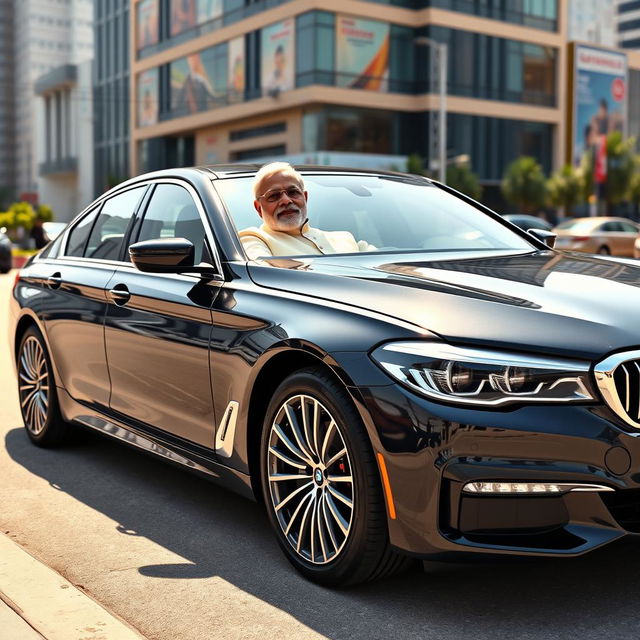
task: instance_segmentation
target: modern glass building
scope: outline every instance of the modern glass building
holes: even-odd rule
[[[429,156],[429,114],[439,108],[439,93],[433,89],[432,41],[448,44],[447,98],[447,157],[466,155],[485,186],[497,185],[507,163],[521,154],[534,155],[548,172],[565,158],[564,137],[558,131],[565,113],[566,55],[566,3],[555,0],[322,0],[138,0],[132,4],[131,94],[136,107],[131,114],[131,171],[138,172],[179,164],[233,162],[279,157],[316,163],[335,162],[360,166],[389,166],[404,170],[407,155]]]
[[[112,0],[94,3],[95,53],[93,77],[94,129],[94,188],[97,195],[130,176],[129,142],[130,138],[130,115],[132,111],[130,107],[130,2],[126,0]]]

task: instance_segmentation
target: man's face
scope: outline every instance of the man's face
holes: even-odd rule
[[[260,186],[260,196],[254,202],[254,206],[267,227],[273,230],[288,233],[298,232],[306,218],[306,212],[307,192],[302,190],[301,186],[295,177],[283,172],[279,172],[263,180]],[[300,192],[299,196],[291,194],[295,187]],[[268,200],[276,195],[278,196],[272,203]]]

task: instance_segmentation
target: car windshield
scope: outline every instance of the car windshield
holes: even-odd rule
[[[362,175],[326,175],[304,175],[305,187],[309,194],[307,211],[310,226],[325,231],[349,231],[357,241],[365,241],[380,251],[426,251],[477,250],[532,250],[531,246],[526,240],[478,209],[424,180],[418,178]],[[260,226],[261,221],[254,208],[252,190],[253,178],[242,178],[217,179],[214,183],[224,200],[229,214],[238,231],[251,227]]]

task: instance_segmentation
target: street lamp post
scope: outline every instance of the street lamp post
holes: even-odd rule
[[[430,148],[429,159],[430,165],[433,155],[431,151],[435,147],[434,138],[437,134],[437,151],[439,180],[444,183],[446,179],[447,153],[447,113],[446,109],[447,91],[447,68],[448,48],[446,43],[438,42],[425,36],[421,36],[414,39],[415,44],[421,46],[430,46],[436,54],[436,61],[431,66],[431,89],[436,85],[432,78],[437,78],[437,85],[439,97],[439,107],[437,119],[430,117]]]

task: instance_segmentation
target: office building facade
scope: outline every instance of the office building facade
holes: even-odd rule
[[[95,56],[93,86],[94,118],[94,193],[98,195],[129,176],[131,172],[129,160],[130,104],[130,55],[129,51],[130,33],[129,15],[131,3],[127,0],[112,0],[108,2],[95,2],[94,9],[95,37]]]
[[[481,3],[456,0],[396,0],[392,2],[366,2],[358,0],[259,0],[250,4],[239,0],[139,0],[132,5],[131,89],[136,108],[131,115],[131,159],[134,173],[175,164],[238,162],[276,157],[320,163],[344,157],[357,164],[393,166],[413,153],[429,158],[429,113],[439,108],[439,96],[432,86],[431,59],[435,47],[423,44],[432,40],[449,44],[447,89],[447,157],[466,155],[485,185],[498,185],[505,165],[519,155],[534,155],[547,171],[559,164],[565,153],[558,131],[565,107],[563,91],[567,33],[566,3],[552,0],[502,2],[493,0]]]
[[[36,145],[36,128],[35,83],[38,78],[58,67],[68,64],[76,64],[93,57],[92,0],[13,0],[13,31],[20,36],[14,39],[13,55],[14,65],[13,91],[15,111],[16,188],[18,195],[35,201],[38,197],[39,160]]]

